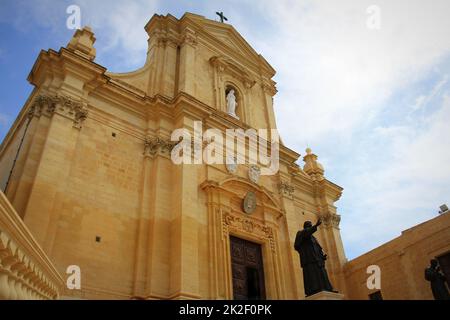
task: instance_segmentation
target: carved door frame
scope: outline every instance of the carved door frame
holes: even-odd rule
[[[209,299],[233,299],[230,235],[262,245],[261,246],[264,274],[265,291],[266,299],[285,299],[284,277],[281,272],[280,248],[278,238],[279,229],[284,218],[282,211],[265,190],[240,178],[233,178],[220,183],[207,181],[200,186],[207,194],[208,216],[207,220],[208,238],[208,259],[210,263],[209,274]],[[230,204],[234,200],[242,200],[245,195],[232,188],[237,184],[249,191],[255,192],[266,201],[258,201],[257,207],[263,214],[263,219],[248,215]]]

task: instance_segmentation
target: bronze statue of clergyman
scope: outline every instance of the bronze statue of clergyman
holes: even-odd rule
[[[435,300],[450,300],[450,295],[445,283],[446,279],[445,275],[440,271],[440,268],[436,259],[432,259],[430,262],[430,267],[425,269],[425,279],[430,282],[433,295]]]
[[[299,253],[301,266],[303,270],[303,275],[305,295],[309,296],[322,291],[326,291],[335,292],[329,280],[325,266],[325,260],[327,259],[327,255],[323,253],[322,248],[313,234],[317,231],[317,227],[321,224],[320,218],[313,227],[311,221],[306,221],[304,224],[304,229],[297,232],[294,246],[295,250]]]

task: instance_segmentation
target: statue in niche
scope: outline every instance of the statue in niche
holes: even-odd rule
[[[227,103],[227,113],[233,117],[237,119],[239,119],[240,118],[236,115],[236,111],[237,105],[236,98],[234,89],[231,89],[228,93],[226,97]]]

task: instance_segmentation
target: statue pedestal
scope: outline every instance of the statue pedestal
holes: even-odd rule
[[[332,292],[326,291],[322,291],[315,294],[309,296],[304,299],[307,300],[344,300],[344,295],[339,293]]]

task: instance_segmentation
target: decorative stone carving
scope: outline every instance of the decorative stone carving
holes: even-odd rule
[[[165,140],[159,137],[146,137],[144,143],[144,155],[146,156],[153,157],[159,154],[168,157],[170,157],[171,152],[173,148],[176,144],[177,143],[169,140]]]
[[[227,67],[227,63],[225,58],[219,56],[215,56],[209,59],[210,63],[210,64],[216,68],[219,72],[221,72],[225,71]]]
[[[327,213],[328,214],[321,215],[321,217],[320,218],[325,226],[331,226],[335,228],[338,228],[340,223],[341,217],[341,216],[337,214]]]
[[[86,120],[88,113],[88,111],[85,103],[80,100],[76,100],[72,97],[61,95],[39,95],[35,100],[28,112],[29,116],[34,116],[39,117],[43,115],[50,117],[54,114],[60,115],[73,121],[73,126],[78,129],[80,129],[84,120]]]
[[[251,89],[254,85],[257,82],[251,79],[246,77],[245,79],[244,77],[243,83],[244,81],[244,85],[246,89]]]
[[[243,230],[254,235],[268,240],[272,251],[275,252],[275,242],[273,229],[270,227],[260,223],[253,219],[242,216],[238,216],[228,213],[223,214],[222,222],[223,228],[222,226],[224,240],[228,236],[230,227],[239,230]]]
[[[244,198],[243,203],[243,209],[246,214],[250,214],[253,213],[256,208],[256,195],[254,192],[250,191],[249,191]]]
[[[235,174],[237,171],[237,164],[235,158],[231,156],[227,156],[226,161],[226,168],[229,173]]]
[[[49,96],[43,95],[36,97],[28,112],[28,116],[32,117],[34,116],[39,117],[44,114],[48,116],[50,116],[54,113],[55,107],[55,99]]]
[[[248,173],[249,180],[250,179],[253,183],[257,184],[259,180],[261,172],[261,169],[256,165],[250,165]]]
[[[157,38],[157,42],[158,46],[165,47],[170,46],[176,48],[180,42],[179,37],[178,39],[175,35],[163,33],[159,33]]]
[[[186,29],[183,33],[181,37],[181,43],[190,45],[194,47],[197,45],[197,37],[196,32],[190,29]]]
[[[280,182],[278,186],[279,192],[281,194],[285,196],[287,196],[292,197],[295,189],[293,186],[287,183],[282,181],[283,182]]]
[[[8,235],[0,230],[0,256],[1,260],[0,267],[0,299],[20,300],[31,299],[35,300],[50,299],[54,299],[58,297],[58,290],[56,286],[51,283],[42,272],[22,251]]]
[[[272,82],[270,83],[265,82],[261,84],[261,87],[263,90],[265,92],[272,96],[273,96],[277,93],[276,84],[274,81],[270,81]]]

